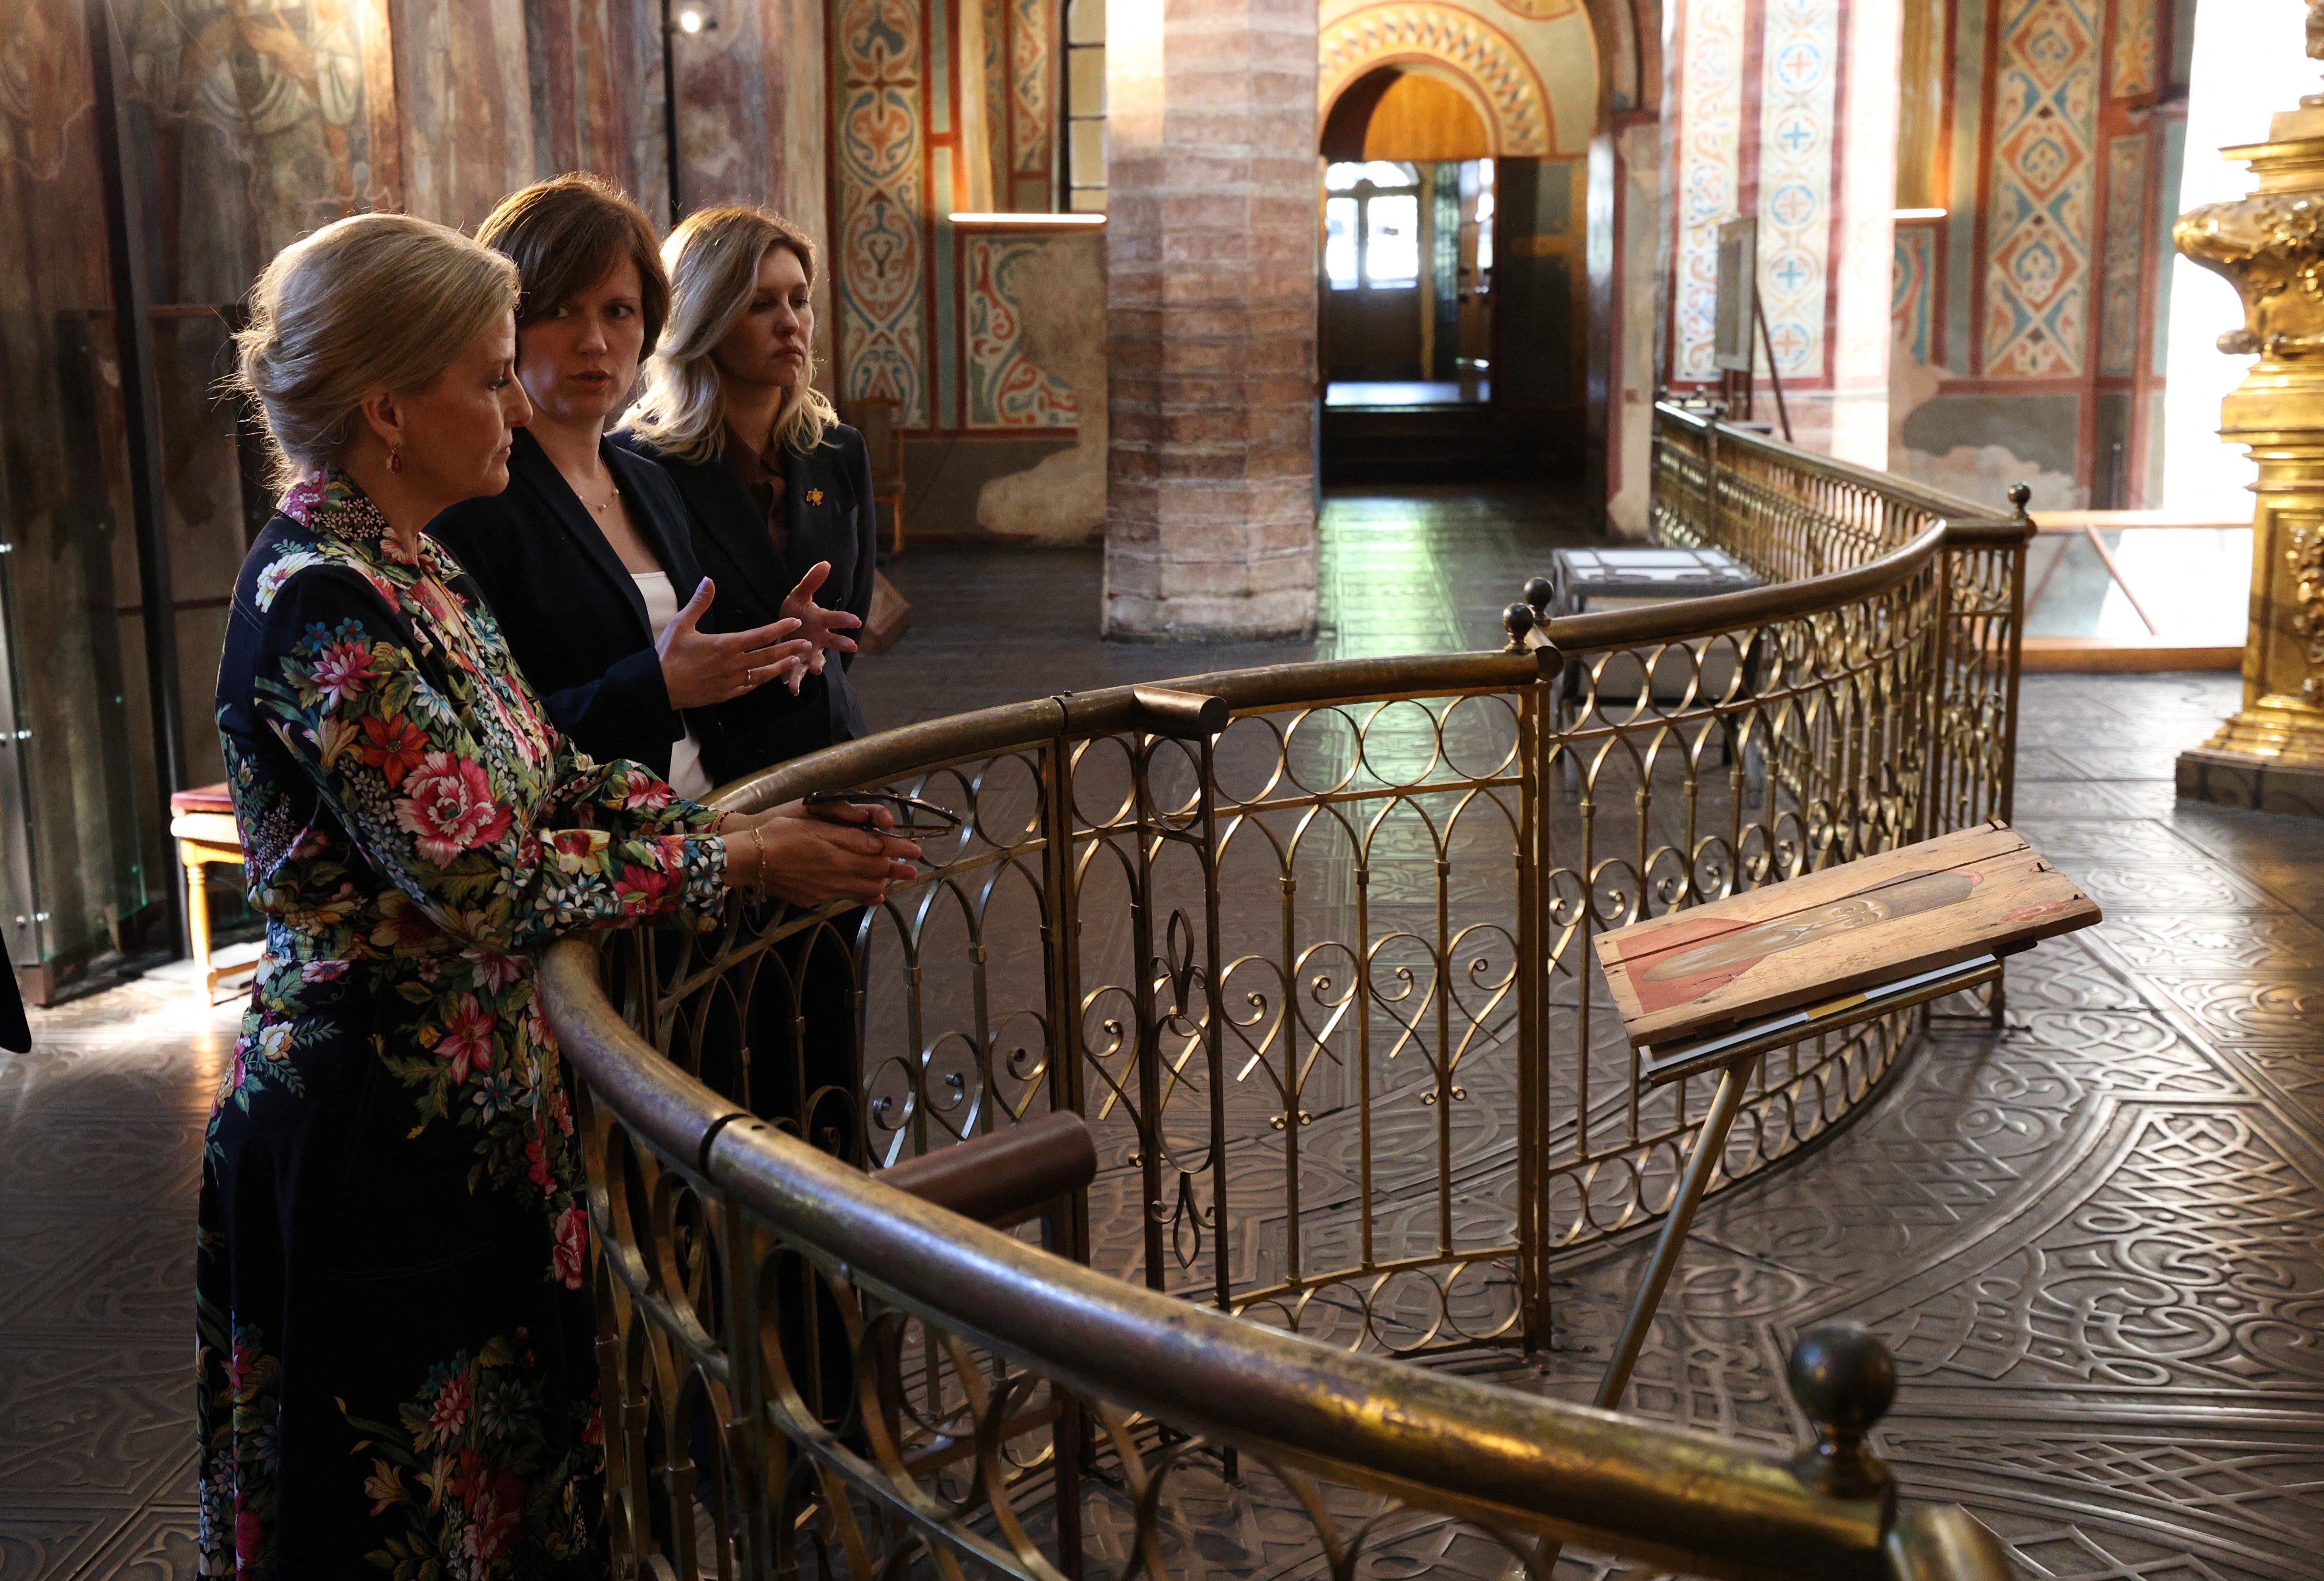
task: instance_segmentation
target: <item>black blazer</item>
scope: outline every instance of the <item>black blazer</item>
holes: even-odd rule
[[[876,526],[866,446],[859,430],[838,424],[811,453],[786,447],[783,455],[788,549],[779,556],[750,493],[724,463],[693,464],[665,455],[629,433],[614,435],[612,441],[657,463],[685,501],[699,565],[717,584],[712,614],[716,630],[743,630],[779,620],[781,602],[803,574],[820,560],[833,567],[817,602],[868,620],[875,565]],[[706,712],[716,716],[715,731],[698,730],[706,770],[717,784],[866,733],[865,716],[845,674],[853,655],[843,655],[819,676],[808,676],[796,700],[778,683]]]
[[[521,428],[514,434],[508,488],[499,495],[471,499],[442,513],[426,529],[448,547],[479,584],[524,676],[542,696],[551,720],[595,758],[628,758],[669,775],[672,744],[685,734],[687,721],[669,703],[642,595],[594,518],[530,434]],[[701,581],[684,506],[665,473],[618,446],[600,446],[637,529],[670,580],[681,607]]]

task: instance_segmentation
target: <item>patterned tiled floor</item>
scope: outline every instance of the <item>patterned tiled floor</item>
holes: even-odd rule
[[[1780,1387],[1782,1358],[1798,1330],[1827,1317],[1852,1318],[1881,1332],[1900,1359],[1901,1393],[1877,1441],[1908,1494],[1961,1502],[2007,1539],[2027,1576],[2141,1581],[2324,1576],[2324,823],[2176,804],[2171,758],[2238,700],[2234,676],[2027,678],[2017,823],[2107,909],[2101,926],[2013,961],[2006,1033],[1932,1039],[1873,1108],[1817,1155],[1703,1210],[1628,1407],[1716,1430],[1793,1442],[1801,1432]],[[1585,1399],[1642,1254],[1628,1249],[1577,1272],[1559,1324],[1569,1346],[1541,1375],[1543,1387]]]
[[[1628,1407],[1729,1433],[1789,1442],[1800,1435],[1777,1380],[1789,1337],[1821,1317],[1849,1315],[1881,1330],[1900,1355],[1904,1384],[1879,1442],[1912,1494],[1962,1501],[2005,1535],[2028,1576],[2115,1581],[2200,1581],[2324,1576],[2324,823],[2176,805],[2171,759],[2234,703],[2234,676],[2029,677],[2024,698],[2018,821],[2107,908],[2102,927],[2013,962],[2008,1031],[1932,1041],[1862,1118],[1804,1160],[1704,1209]],[[0,1577],[192,1576],[189,1280],[200,1126],[235,1016],[141,982],[37,1015],[33,1053],[0,1057]],[[1314,644],[1201,649],[1107,647],[1094,640],[1100,565],[1090,552],[998,556],[919,549],[894,569],[918,618],[904,647],[858,669],[874,724],[887,725],[1043,693],[1286,659],[1483,646],[1498,639],[1498,612],[1548,547],[1573,538],[1554,496],[1445,493],[1334,500],[1326,529],[1323,622]],[[1506,1383],[1586,1397],[1641,1252],[1633,1245],[1563,1271],[1556,1349],[1540,1369],[1484,1365]]]

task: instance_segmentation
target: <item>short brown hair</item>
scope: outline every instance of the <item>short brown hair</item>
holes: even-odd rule
[[[513,260],[521,278],[521,298],[515,319],[520,329],[556,310],[575,295],[597,284],[625,256],[636,266],[641,284],[640,307],[644,330],[644,354],[652,354],[669,308],[669,287],[651,222],[621,189],[599,176],[584,172],[563,175],[529,186],[505,198],[478,229],[475,240]]]

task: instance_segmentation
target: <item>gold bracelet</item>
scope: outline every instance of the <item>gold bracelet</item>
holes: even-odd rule
[[[762,887],[766,875],[766,856],[761,826],[753,825],[749,832],[752,836],[757,861],[755,877]]]

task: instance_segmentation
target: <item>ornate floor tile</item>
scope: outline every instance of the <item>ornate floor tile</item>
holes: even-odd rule
[[[0,1581],[51,1581],[75,1574],[80,1564],[130,1518],[128,1511],[97,1508],[49,1511],[13,1504],[0,1508]]]
[[[60,1328],[54,1304],[42,1298],[60,1282],[73,1286],[91,1273],[111,1266],[111,1250],[136,1236],[142,1219],[139,1215],[80,1213],[50,1210],[0,1216],[0,1333],[16,1328]],[[187,1263],[177,1245],[147,1248],[169,1267]],[[190,1218],[181,1224],[171,1215],[171,1234],[190,1234]]]
[[[2324,831],[2315,827],[2312,821],[2242,809],[2215,807],[2195,802],[2175,802],[2166,815],[2175,832],[2210,856],[2230,862],[2255,861],[2324,862]]]
[[[2299,970],[2324,962],[2324,926],[2292,914],[2261,915],[2194,911],[2144,912],[2126,907],[2110,910],[2093,935],[2131,969],[2143,972],[2168,971],[2177,975],[2237,975]]]
[[[2255,1042],[2290,1043],[2303,1046],[2324,1064],[2324,962],[2315,962],[2319,969],[2258,979],[2246,978],[2188,978],[2168,970],[2152,973],[2153,979],[2172,1000],[2197,1018],[2207,1032],[2226,1045]]]
[[[143,1510],[87,1567],[74,1575],[73,1581],[193,1581],[200,1573],[198,1512],[190,1507],[157,1505]]]
[[[193,1332],[193,1266],[182,1251],[195,1236],[194,1204],[187,1201],[134,1215],[108,1227],[106,1219],[84,1221],[84,1238],[1,1319],[20,1331],[79,1334],[98,1330],[173,1337]]]
[[[2223,1394],[2324,1406],[2324,1350],[2315,1343],[2315,1324],[2324,1310],[2324,1174],[2311,1148],[2262,1109],[2123,1106],[2080,1168],[2023,1209],[2007,1232],[1853,1304],[1845,1314],[1868,1322],[1888,1340],[1907,1388],[2001,1387],[2022,1404],[2029,1391],[2052,1397],[2045,1411],[2071,1417],[2077,1401],[2094,1403],[2108,1396],[2153,1411],[2212,1409]]]
[[[2144,816],[2172,821],[2184,804],[2177,797],[2175,782],[2166,779],[2105,782],[2105,787],[2112,800]]]
[[[2021,787],[2030,783],[2086,781],[2090,777],[2057,750],[2021,741],[2017,762],[2017,778]]]
[[[2209,854],[2160,823],[2147,818],[2063,815],[2034,816],[2020,806],[2016,823],[2029,843],[2046,856],[2056,858],[2103,858],[2124,861],[2160,861],[2181,863],[2204,860]]]
[[[164,1340],[100,1343],[18,1335],[0,1342],[0,1511],[20,1507],[134,1506],[189,1475],[193,1446],[191,1336],[181,1333]]]
[[[2151,1434],[2120,1423],[2085,1432],[2064,1431],[2055,1423],[1892,1419],[1877,1431],[1882,1454],[1892,1458],[1915,1491],[1987,1503],[2005,1502],[2025,1508],[2089,1506],[2103,1509],[2107,1536],[2131,1528],[2177,1555],[2192,1550],[2227,1574],[2288,1574],[2315,1557],[2315,1534],[2324,1530],[2324,1433],[2287,1433],[2261,1427]]]
[[[2247,1566],[2190,1552],[2186,1544],[2162,1534],[2147,1535],[2086,1516],[2080,1521],[2041,1512],[1987,1503],[1979,1507],[1979,1513],[2008,1547],[2020,1574],[2038,1581],[2248,1581],[2301,1574],[2262,1562]]]
[[[2309,861],[2245,860],[2237,868],[2245,877],[2296,910],[2311,916],[2324,915],[2324,862]],[[2319,832],[2319,846],[2324,846],[2324,832]]]
[[[7,1146],[0,1151],[0,1202],[110,1209],[160,1206],[172,1201],[189,1202],[198,1190],[204,1119],[193,1117],[141,1118],[120,1115],[75,1112],[13,1121],[7,1127]]]
[[[2283,903],[2208,861],[2132,863],[2103,859],[2059,856],[2055,865],[2075,880],[2102,908],[2173,911],[2284,910]]]
[[[2183,748],[2178,741],[2133,746],[2094,746],[2075,744],[2070,740],[2053,740],[2051,744],[2068,757],[2084,777],[2096,780],[2174,780],[2177,754]],[[2078,733],[2082,742],[2091,739],[2087,729]]]
[[[2027,780],[2022,774],[2013,792],[2013,820],[2029,828],[2039,820],[2052,818],[2126,817],[2148,815],[2134,798],[2125,795],[2125,786],[2067,777]]]

